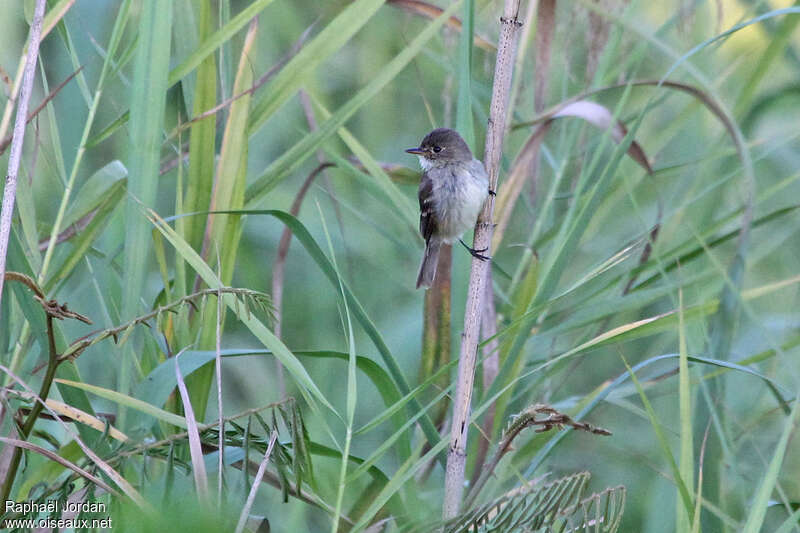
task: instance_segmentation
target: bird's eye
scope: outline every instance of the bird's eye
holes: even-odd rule
[[[438,146],[434,146],[433,149],[434,152],[439,153],[442,149],[442,148]]]

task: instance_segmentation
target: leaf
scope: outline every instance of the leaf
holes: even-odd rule
[[[125,215],[125,229],[122,300],[121,305],[121,318],[127,319],[137,315],[145,286],[145,280],[150,256],[148,243],[149,229],[146,218],[142,217],[140,204],[150,207],[155,205],[158,181],[162,131],[164,119],[170,56],[172,9],[171,0],[145,0],[142,5],[138,35],[139,39],[131,91],[131,117],[128,167],[131,179],[128,185]],[[121,391],[128,392],[131,386],[135,354],[130,346],[123,351],[118,385]],[[123,409],[120,414],[123,427],[125,413]]]
[[[465,0],[464,5],[464,16],[465,26],[462,30],[459,45],[458,78],[458,95],[456,113],[456,128],[473,152],[476,152],[474,124],[472,109],[472,89],[471,85],[472,71],[472,52],[474,28],[474,0]]]
[[[769,499],[776,484],[790,440],[797,428],[800,411],[800,400],[795,398],[791,413],[785,420],[784,428],[766,472],[755,492],[753,500],[749,505],[750,510],[742,533],[759,533],[765,520]]]
[[[418,208],[400,189],[367,150],[347,128],[343,127],[338,130],[338,134],[355,156],[361,163],[370,176],[371,184],[379,188],[383,196],[387,199],[389,204],[397,213],[409,229],[416,242],[418,241]],[[330,113],[312,93],[313,101],[320,112],[320,116],[326,120],[332,117]]]
[[[172,361],[167,360],[151,371],[149,375],[137,385],[134,396],[141,399],[146,399],[154,405],[163,405],[175,389],[176,383]],[[369,358],[359,355],[356,360],[357,367],[373,384],[383,399],[384,404],[388,407],[399,401],[401,397],[390,377],[381,366]],[[180,358],[179,363],[181,373],[185,378],[207,363],[214,360],[216,351],[185,351]],[[334,359],[347,361],[349,354],[333,351],[294,351],[295,356],[317,359]],[[274,354],[268,350],[247,350],[227,349],[220,352],[221,357],[265,356]]]
[[[687,491],[692,491],[694,484],[694,461],[692,416],[690,378],[688,362],[688,350],[686,336],[686,328],[684,320],[683,291],[679,291],[679,307],[678,311],[679,321],[679,391],[678,398],[680,418],[680,458],[679,469],[681,478],[687,487]],[[689,531],[691,521],[686,521],[687,516],[680,507],[680,505],[676,505],[676,523],[679,531]],[[695,523],[700,517],[694,516]],[[697,499],[700,496],[689,494]],[[677,498],[681,498],[682,494],[678,493]]]
[[[215,215],[212,211],[242,208],[247,170],[248,140],[246,130],[252,95],[246,92],[253,84],[252,62],[256,60],[254,44],[258,31],[257,19],[253,19],[246,35],[241,53],[233,90],[234,94],[244,94],[232,103],[225,128],[216,169],[216,176],[210,199],[208,220],[202,252],[208,263],[217,264],[222,285],[228,286],[233,278],[242,224],[240,216]],[[199,417],[204,418],[214,370],[210,365],[189,380],[189,389]],[[217,314],[208,313],[202,319],[199,348],[207,349],[216,346]]]
[[[108,222],[125,196],[127,179],[120,179],[104,192],[104,196],[99,199],[100,203],[96,206],[90,222],[70,241],[72,246],[70,251],[61,264],[53,270],[53,274],[48,280],[44,287],[45,292],[49,292],[61,281],[66,279],[73,273],[76,266],[85,259],[86,254],[89,249],[108,227]]]
[[[769,38],[767,47],[759,58],[753,61],[755,67],[740,92],[735,106],[737,115],[742,115],[745,110],[750,106],[754,95],[760,83],[775,60],[786,48],[795,30],[800,22],[800,17],[796,16],[787,16],[781,21],[777,30]],[[795,1],[793,6],[800,6],[800,2]]]
[[[227,42],[242,28],[270,4],[274,0],[255,0],[245,8],[220,29],[205,39],[195,51],[179,65],[174,68],[169,74],[167,86],[171,87],[200,65],[209,56],[221,46]]]
[[[87,180],[83,184],[75,194],[75,200],[69,207],[64,217],[63,227],[67,227],[75,223],[83,217],[96,209],[105,201],[108,191],[128,176],[128,170],[120,160],[113,160],[98,170]]]
[[[296,144],[287,150],[275,161],[269,165],[262,175],[255,179],[248,188],[245,196],[247,207],[253,207],[260,203],[267,191],[303,163],[306,158],[310,157],[325,140],[339,130],[348,120],[386,85],[397,76],[400,72],[424,47],[449,16],[461,5],[462,0],[455,0],[441,15],[424,29],[396,56],[371,78],[370,82],[360,90],[315,131],[306,135]],[[356,13],[352,15],[360,20],[361,14]],[[349,5],[349,7],[360,5],[361,1]],[[293,59],[298,60],[301,56],[302,52]]]
[[[0,436],[0,442],[4,442],[8,445],[33,451],[71,470],[90,481],[99,487],[115,495],[119,495],[115,490],[101,479],[93,475],[69,461],[51,451],[26,441],[10,438]]]
[[[45,402],[48,410],[53,412],[63,417],[92,428],[102,434],[107,430],[109,436],[122,442],[127,441],[129,437],[108,423],[86,412],[59,401],[48,397]],[[34,396],[24,391],[18,391],[14,390],[9,392],[17,396],[28,399],[33,399]]]
[[[196,212],[208,210],[214,181],[214,168],[216,148],[216,116],[210,116],[191,124],[189,143],[189,162],[186,189],[182,205],[183,212]],[[214,55],[210,53],[199,65],[193,91],[194,97],[192,113],[195,117],[216,105],[217,70]],[[201,250],[205,224],[203,217],[187,217],[180,220],[176,225],[177,232],[196,250]],[[199,19],[197,26],[198,38],[205,43],[209,38],[213,29],[210,3],[206,2],[193,3],[199,8]],[[187,85],[191,81],[185,80],[182,85]],[[184,194],[179,190],[176,194]]]
[[[340,284],[347,298],[351,311],[377,349],[381,356],[401,394],[408,395],[410,388],[396,360],[375,325],[367,314],[363,307],[346,283],[338,277],[333,266],[305,227],[294,217],[287,213],[277,210],[240,210],[238,214],[268,215],[277,218],[291,229],[294,237],[302,244],[323,273],[329,280],[335,289],[339,289]],[[430,445],[439,441],[440,437],[429,416],[425,415],[421,420],[420,424]],[[419,412],[421,407],[418,401],[412,398],[409,403],[409,410],[411,414]]]
[[[581,118],[600,129],[609,130],[613,139],[617,144],[621,143],[627,134],[627,130],[622,122],[618,120],[614,120],[611,112],[605,107],[599,104],[589,101],[577,101],[566,105],[554,114],[552,118],[571,117],[576,117]],[[640,145],[633,139],[628,148],[628,155],[642,167],[648,174],[652,174],[653,171]]]
[[[365,25],[383,4],[384,0],[356,0],[348,5],[312,40],[305,45],[296,56],[289,61],[267,87],[262,98],[254,105],[250,118],[249,133],[252,134],[260,129],[271,116],[278,109],[302,87],[308,75],[312,72],[324,61],[340,49],[361,27]]]
[[[189,394],[179,368],[177,361],[181,354],[177,353],[172,359],[177,382],[184,410],[188,438],[193,472],[195,481],[195,486],[200,502],[206,506],[210,503],[207,475],[206,471],[197,423]]]
[[[691,496],[687,487],[687,481],[682,478],[681,473],[670,450],[667,440],[661,429],[661,423],[657,415],[651,405],[646,395],[633,370],[623,358],[624,363],[637,390],[649,418],[662,452],[666,458],[681,501],[688,516],[688,523],[692,523],[694,510]]]
[[[295,378],[312,405],[314,397],[334,412],[335,410],[322,393],[299,361],[278,338],[274,336],[268,328],[254,316],[239,313],[241,302],[233,294],[223,294],[223,299],[227,307],[231,309],[238,317],[241,322],[268,348],[272,351],[285,367]],[[153,211],[148,211],[148,217],[152,223],[172,245],[183,258],[200,276],[207,285],[212,288],[223,288],[222,283],[213,271],[187,243]]]
[[[182,417],[154,406],[151,404],[116,391],[77,381],[57,378],[54,382],[86,391],[116,403],[122,406],[137,410],[169,424],[176,426],[183,429],[187,428],[186,420]]]

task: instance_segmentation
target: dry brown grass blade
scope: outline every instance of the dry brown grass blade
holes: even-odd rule
[[[387,3],[401,8],[411,13],[431,19],[435,19],[442,14],[443,10],[442,8],[420,0],[387,0]],[[496,52],[496,46],[492,43],[476,34],[474,35],[474,45],[489,52]],[[452,15],[446,23],[449,28],[460,32],[462,28],[462,21],[458,18]]]
[[[245,504],[241,512],[239,520],[236,528],[235,533],[241,533],[244,529],[258,489],[264,477],[266,471],[266,467],[268,463],[278,436],[277,432],[273,431],[265,454],[260,464],[247,499]]]
[[[508,176],[497,196],[496,204],[497,214],[496,218],[497,224],[493,237],[492,248],[496,250],[501,243],[510,220],[511,215],[514,206],[523,189],[524,183],[533,170],[538,156],[541,143],[550,126],[550,121],[546,121],[537,128],[520,151],[512,166]]]
[[[102,420],[97,416],[92,415],[63,402],[48,398],[45,403],[48,410],[58,414],[65,420],[80,423],[92,428],[102,433],[108,429],[108,433],[111,438],[124,442],[129,440],[128,436],[112,426],[110,420]],[[2,392],[27,399],[35,400],[31,394],[24,391],[20,391],[4,388]],[[54,416],[47,413],[41,413],[38,418],[55,420]],[[25,414],[26,410],[21,408],[20,413]]]
[[[639,87],[645,86],[658,87],[664,87],[686,93],[696,98],[722,122],[727,132],[734,141],[737,137],[734,125],[720,106],[705,92],[693,86],[683,83],[666,80],[635,80],[590,90],[559,103],[538,115],[534,119],[512,125],[512,130],[534,125],[548,120],[569,104],[580,101],[597,94],[611,90],[624,88],[628,86]],[[740,150],[738,144],[736,150]]]
[[[8,438],[0,436],[0,441],[8,445],[29,450],[37,453],[69,469],[90,481],[99,487],[119,497],[119,493],[101,479],[93,475],[87,471],[73,463],[63,458],[56,453],[39,446],[23,440]]]
[[[555,29],[555,20],[556,0],[539,0],[537,14],[537,26],[535,39],[536,55],[536,67],[534,87],[534,108],[537,113],[544,109],[549,77],[552,42]]]
[[[591,84],[597,69],[600,57],[608,40],[610,25],[608,18],[603,16],[595,11],[589,9],[588,14],[587,43],[588,49],[585,76],[587,84]],[[617,11],[623,9],[629,2],[629,0],[593,0],[603,9],[609,11]]]
[[[193,472],[199,500],[204,504],[210,504],[209,494],[208,481],[199,433],[197,423],[185,382],[181,373],[178,363],[178,359],[181,354],[174,355],[176,379],[184,409],[184,413],[187,425],[187,431]]]
[[[83,441],[55,412],[51,411],[44,400],[30,388],[30,387],[8,368],[0,364],[0,371],[4,372],[34,398],[36,402],[49,411],[64,430],[78,445],[87,457],[101,470],[143,511],[151,515],[155,513],[153,508],[125,478],[110,466],[107,462],[102,459],[90,448],[86,445]]]

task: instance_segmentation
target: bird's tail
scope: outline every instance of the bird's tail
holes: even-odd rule
[[[426,244],[423,258],[420,267],[416,285],[417,289],[421,287],[429,288],[433,283],[436,273],[441,243],[438,241],[429,240]]]

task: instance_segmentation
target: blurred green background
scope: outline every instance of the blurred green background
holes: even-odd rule
[[[798,208],[800,36],[794,29],[800,15],[775,12],[793,2],[588,0],[556,3],[554,21],[542,20],[539,1],[521,2],[523,30],[500,176],[499,193],[535,127],[522,125],[550,107],[597,88],[620,85],[586,97],[603,105],[629,128],[655,171],[650,175],[618,149],[605,132],[576,117],[555,120],[542,145],[535,185],[526,180],[499,248],[493,251],[495,295],[502,343],[518,334],[510,275],[533,267],[554,284],[527,333],[516,375],[575,349],[567,358],[523,378],[516,386],[505,418],[533,403],[547,403],[574,416],[599,390],[637,363],[681,351],[716,363],[689,363],[690,418],[680,417],[678,358],[655,360],[636,371],[657,418],[651,418],[630,379],[617,387],[583,419],[614,432],[610,438],[574,431],[545,448],[551,434],[522,433],[483,495],[487,501],[527,479],[590,470],[592,491],[624,484],[628,495],[621,531],[663,532],[687,529],[668,457],[656,429],[679,464],[681,443],[690,442],[691,502],[701,499],[702,531],[741,531],[784,431],[797,427],[793,407],[798,390]],[[455,125],[460,101],[460,31],[446,25],[343,124],[369,157],[356,154],[336,126],[318,145],[322,159],[336,163],[312,183],[298,216],[373,321],[412,388],[418,385],[423,325],[423,292],[413,288],[423,245],[414,228],[417,160],[404,152],[434,127]],[[77,0],[43,43],[31,109],[80,65],[83,69],[28,126],[19,189],[9,269],[41,266],[42,254],[32,243],[49,237],[76,158],[121,1]],[[147,219],[148,246],[132,251],[126,239],[126,198],[117,203],[81,258],[46,294],[94,320],[94,327],[68,321],[60,325],[63,346],[97,329],[111,328],[164,303],[164,283]],[[141,154],[131,129],[138,49],[147,44],[174,69],[200,46],[202,1],[174,1],[170,37],[146,34],[138,24],[148,2],[131,1],[126,27],[107,74],[84,154],[67,207],[92,197],[81,185],[114,160],[123,174]],[[275,67],[278,74],[254,92],[244,119],[275,95],[285,61],[332,25],[351,3],[341,1],[275,0],[260,12],[255,43],[242,61],[247,24],[214,50],[215,103],[231,98],[239,64],[256,80]],[[363,27],[321,63],[288,79],[333,113],[342,109],[432,22],[409,2],[389,2],[355,20]],[[294,239],[287,257],[281,315],[282,342],[291,350],[351,350],[384,366],[386,361],[307,250]],[[107,340],[88,348],[75,362],[82,382],[136,396],[136,387],[166,356],[163,349],[213,350],[215,298],[207,298],[202,321],[137,328],[124,348]],[[231,149],[245,158],[244,179],[251,184],[287,152],[300,163],[278,177],[267,194],[247,207],[288,211],[304,180],[318,165],[316,145],[291,153],[312,131],[294,88],[289,98]],[[271,279],[283,223],[267,215],[243,216],[238,250],[222,239],[203,252],[210,268],[217,272],[217,252],[235,265],[227,285],[271,293]],[[299,360],[341,419],[318,402],[309,407],[307,391],[287,372],[287,392],[298,399],[312,441],[342,450],[349,398],[347,361],[299,356]],[[228,357],[222,364],[224,412],[227,416],[282,399],[273,356]],[[3,295],[0,356],[24,380],[36,385],[42,376],[30,372],[47,358],[43,329],[25,337],[27,316],[7,284]],[[181,82],[147,97],[167,101],[162,121],[152,132],[161,137],[160,165],[186,155],[195,126],[173,135],[175,128],[193,118],[199,83],[194,68]],[[793,439],[774,478],[761,531],[800,531],[797,518],[787,519],[800,505],[800,448]],[[263,486],[252,513],[268,518],[273,532],[331,530],[331,514]],[[6,106],[26,35],[33,1],[0,0],[0,64],[5,81],[0,103]],[[491,47],[474,46],[468,68],[476,156],[482,157],[495,54]],[[427,478],[407,481],[399,492],[406,510],[389,528],[440,517],[443,471],[436,463]],[[192,160],[183,159],[183,169],[127,178],[149,180],[155,188],[153,208],[164,219],[177,214],[176,201],[189,184]],[[459,247],[453,249],[451,353],[457,358],[471,257]],[[387,413],[379,389],[359,372],[354,428]],[[339,487],[340,459],[314,457],[317,497],[334,508]],[[502,2],[475,0],[475,36],[497,43]],[[133,315],[123,310],[127,252],[142,256],[146,270]],[[222,349],[266,349],[230,311],[221,338]],[[388,421],[352,440],[351,454],[365,459],[399,429]],[[211,31],[219,28],[253,3],[221,0],[208,3]],[[240,472],[229,469],[226,504],[235,516],[246,498]],[[228,105],[207,122],[218,158],[232,111]],[[159,437],[152,419],[136,415],[119,428],[141,438]],[[407,458],[397,444],[375,463],[390,479]],[[665,78],[698,89],[695,95],[665,87],[624,87],[630,81]],[[191,474],[178,469],[174,501],[193,501]],[[396,189],[357,167],[357,159],[384,164]],[[364,479],[344,487],[345,510],[367,496]],[[217,418],[216,387],[193,386],[208,404],[204,422]],[[155,502],[161,498],[163,478],[138,479],[140,491]],[[47,284],[74,248],[69,240],[55,247]],[[755,222],[745,243],[739,240],[743,206],[751,205]],[[94,411],[119,413],[120,403],[89,394]],[[654,225],[661,227],[650,258],[639,267],[641,252]],[[165,244],[169,280],[183,267],[174,248]],[[734,368],[713,376],[724,362],[741,363],[765,378]],[[766,14],[763,20],[707,43],[739,23]],[[42,422],[63,446],[70,440],[57,425]],[[413,450],[424,446],[421,430],[408,431]],[[731,130],[708,107],[720,108],[734,121]],[[742,135],[747,158],[737,152],[731,131]],[[480,377],[472,405],[486,401]],[[663,319],[639,328],[638,321],[668,313]],[[638,274],[632,292],[622,295],[631,274]],[[582,206],[590,210],[584,224],[575,220]],[[324,129],[326,114],[315,107],[316,119]],[[545,88],[538,103],[533,96],[537,83]],[[181,412],[174,395],[165,408]],[[211,170],[219,181],[239,179]],[[591,342],[606,332],[615,332],[605,342]],[[131,122],[115,122],[131,108]],[[553,33],[542,51],[542,31]],[[570,242],[564,228],[574,228],[576,241]],[[16,487],[35,469],[20,473]]]

